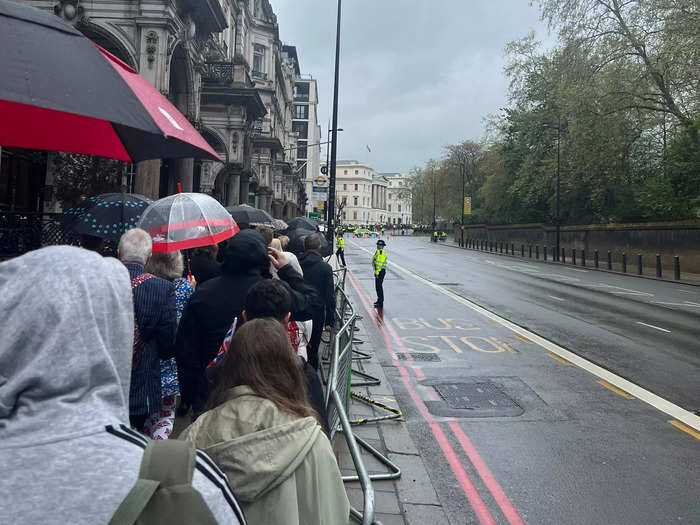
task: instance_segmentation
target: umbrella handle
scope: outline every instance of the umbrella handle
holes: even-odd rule
[[[178,193],[182,193],[181,190],[181,184],[179,181],[177,184],[177,191]]]

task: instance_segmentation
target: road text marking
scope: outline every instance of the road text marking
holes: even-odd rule
[[[634,399],[636,398],[623,390],[603,380],[598,380],[597,383],[598,383],[606,388],[627,399]]]
[[[637,324],[643,325],[654,329],[668,333],[671,333],[671,331],[660,327],[642,322],[637,322]]]

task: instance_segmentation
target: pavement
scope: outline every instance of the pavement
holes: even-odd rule
[[[388,238],[389,269],[384,284],[386,299],[383,313],[372,308],[374,286],[370,262],[375,242],[367,238],[346,241],[346,257],[350,269],[346,289],[361,316],[358,348],[374,358],[357,364],[382,380],[381,386],[363,387],[368,394],[402,410],[403,420],[355,426],[356,434],[367,438],[403,469],[401,480],[374,482],[378,505],[377,519],[385,523],[518,524],[526,523],[629,524],[700,523],[700,418],[692,412],[700,409],[700,289],[677,284],[506,258],[429,243],[426,238]],[[359,484],[348,484],[349,495],[356,508],[362,508]],[[351,416],[368,415],[373,409],[353,400]],[[338,448],[341,469],[350,474],[349,454]],[[386,472],[385,467],[367,458],[369,471]]]

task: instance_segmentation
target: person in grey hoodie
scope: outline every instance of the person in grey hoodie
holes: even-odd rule
[[[129,272],[120,262],[83,249],[65,246],[55,246],[34,251],[0,264],[0,448],[0,524],[102,524],[108,522],[137,479],[146,439],[129,428],[129,396],[134,318]],[[219,523],[245,523],[225,477],[206,455],[199,452],[192,486],[201,493]]]

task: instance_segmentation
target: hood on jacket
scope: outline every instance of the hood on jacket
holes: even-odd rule
[[[317,439],[321,436],[321,427],[313,417],[301,417],[280,411],[272,402],[257,395],[247,386],[239,386],[230,390],[230,398],[223,404],[199,417],[194,424],[184,431],[181,438],[192,441],[214,459],[216,463],[226,474],[239,499],[244,502],[253,502],[282,483],[293,474],[309,453]]]
[[[104,430],[104,425],[128,422],[128,406],[134,325],[132,296],[128,271],[119,261],[79,248],[64,246],[53,246],[34,251],[0,264],[0,318],[3,322],[0,340],[0,449],[55,441]]]
[[[261,234],[254,230],[248,229],[240,232],[231,238],[224,249],[224,257],[222,265],[222,270],[224,274],[251,273],[259,272],[263,277],[268,278],[272,277],[269,271],[270,261],[267,252],[267,247]]]

